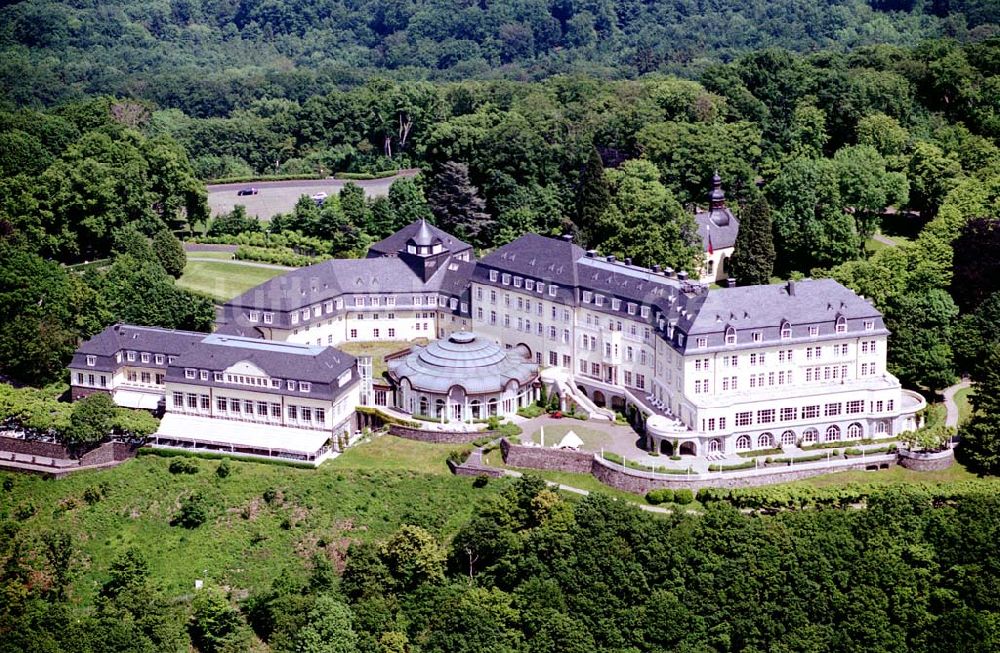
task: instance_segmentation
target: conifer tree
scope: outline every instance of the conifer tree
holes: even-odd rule
[[[588,161],[581,176],[577,200],[577,216],[576,223],[581,233],[581,242],[589,246],[593,246],[604,239],[598,237],[597,231],[602,217],[608,209],[612,199],[611,192],[605,174],[602,159],[596,147],[592,147]]]
[[[751,202],[741,217],[739,230],[730,264],[730,272],[739,285],[756,285],[769,283],[773,271],[776,254],[773,237],[770,206],[762,195]]]
[[[1000,346],[994,344],[980,369],[980,377],[977,381],[974,394],[970,398],[974,412],[970,422],[962,431],[962,440],[959,451],[961,455],[972,469],[981,473],[996,475],[1000,473]]]
[[[168,229],[162,229],[156,233],[152,241],[152,247],[157,259],[169,275],[178,279],[183,273],[186,262],[186,255],[182,244]]]
[[[436,219],[436,224],[443,229],[464,238],[479,242],[479,237],[487,226],[491,223],[491,217],[485,210],[485,201],[478,195],[478,189],[470,182],[467,164],[448,161],[443,164],[430,185],[427,195],[428,203]]]

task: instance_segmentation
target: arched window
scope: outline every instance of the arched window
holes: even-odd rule
[[[788,446],[795,445],[796,437],[794,431],[790,430],[785,430],[781,435],[781,446]]]
[[[847,325],[846,320],[843,316],[839,316],[836,321],[836,328],[835,326],[836,333],[843,333],[847,331]]]
[[[439,418],[443,415],[445,404],[444,399],[437,399],[435,403],[435,414],[434,416]]]
[[[709,453],[720,453],[722,450],[722,445],[720,439],[714,439],[709,442],[708,447]]]
[[[711,275],[714,271],[714,261],[710,259],[707,261],[706,268],[706,273]]]
[[[860,423],[855,422],[855,423],[850,424],[847,431],[848,439],[854,440],[863,438],[864,433],[864,429]]]
[[[790,339],[792,336],[792,328],[789,322],[786,321],[781,323],[780,338],[783,339]]]
[[[875,423],[875,431],[877,435],[885,435],[888,431],[887,422],[883,421],[879,421]]]
[[[737,343],[736,336],[736,330],[732,326],[726,327],[725,336],[725,343],[728,345],[733,345]]]
[[[837,441],[841,439],[841,432],[839,426],[833,425],[827,428],[825,436],[825,441]]]
[[[751,447],[751,439],[749,435],[745,434],[738,437],[736,441],[736,450],[749,450]]]
[[[427,415],[429,409],[428,400],[426,396],[422,396],[420,399],[420,406],[419,411],[421,415]]]
[[[804,431],[802,436],[802,440],[803,444],[809,444],[817,442],[818,436],[818,431],[814,428],[809,428]]]
[[[757,444],[758,448],[769,448],[773,446],[773,435],[769,432],[761,434],[758,438]]]

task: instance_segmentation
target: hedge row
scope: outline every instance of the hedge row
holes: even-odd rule
[[[382,179],[394,176],[400,172],[397,170],[389,170],[372,173],[362,173],[346,172],[336,173],[334,176],[335,179],[348,180],[369,180]]]
[[[247,183],[269,181],[315,180],[325,179],[325,175],[301,173],[297,174],[237,176],[206,180],[206,185],[216,185],[240,183]]]
[[[747,451],[742,451],[737,453],[738,456],[743,457],[770,456],[784,453],[783,449],[779,447],[774,448],[762,449]]]
[[[756,467],[756,461],[752,460],[748,460],[743,462],[731,465],[713,464],[709,464],[709,472],[720,472],[742,470]]]
[[[234,453],[220,453],[200,451],[192,451],[176,449],[167,449],[155,447],[140,447],[137,451],[137,456],[150,455],[167,458],[178,457],[191,457],[212,460],[232,459],[239,458],[244,461],[262,464],[285,466],[304,469],[315,469],[315,465],[309,462],[289,460],[274,458],[243,457]]]
[[[292,267],[306,267],[325,260],[324,258],[297,254],[288,248],[269,248],[240,245],[234,255],[234,259],[263,262]]]
[[[853,440],[845,440],[813,443],[809,444],[803,444],[799,447],[804,450],[827,449],[849,447],[853,447],[878,443],[883,442],[893,442],[897,440],[896,436],[877,439],[868,438]]]

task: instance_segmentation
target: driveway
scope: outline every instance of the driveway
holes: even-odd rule
[[[332,195],[338,193],[349,181],[361,187],[368,197],[387,196],[391,184],[398,179],[411,178],[420,172],[416,169],[406,169],[391,177],[372,180],[309,179],[303,180],[268,181],[211,185],[207,186],[209,207],[213,216],[232,211],[237,204],[244,206],[248,214],[266,220],[279,213],[290,213],[301,195],[311,195],[322,192]],[[250,187],[258,188],[258,195],[238,196],[237,192],[241,189]]]

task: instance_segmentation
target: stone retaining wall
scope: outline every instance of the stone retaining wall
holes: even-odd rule
[[[102,392],[110,395],[109,391],[105,389],[75,386],[71,386],[71,401],[75,402],[86,397],[96,393]]]
[[[473,431],[475,432],[425,430],[393,424],[389,426],[389,434],[407,439],[433,443],[464,444],[486,437],[497,438],[498,434],[492,431]]]
[[[505,463],[510,466],[527,468],[552,470],[581,473],[591,473],[594,454],[588,452],[540,447],[532,447],[511,444],[505,437],[501,442],[501,449]]]
[[[459,465],[453,461],[449,460],[448,465],[453,474],[463,476],[486,476],[494,478],[501,478],[504,474],[502,470],[484,465],[482,461],[482,456],[481,449],[477,449],[476,451],[472,452],[466,461]]]
[[[42,456],[50,458],[60,458],[67,459],[71,457],[66,448],[60,444],[52,442],[47,442],[0,436],[0,450],[21,454],[38,456]]]
[[[114,462],[120,462],[135,457],[138,446],[123,442],[105,442],[98,447],[84,454],[80,459],[80,466],[102,465]]]
[[[939,452],[928,453],[926,452],[914,452],[904,449],[900,449],[898,453],[899,457],[899,464],[905,468],[917,471],[936,471],[945,469],[951,466],[954,461],[954,449],[949,449]]]
[[[849,463],[833,467],[825,466],[776,469],[772,472],[756,472],[745,474],[731,472],[729,477],[724,473],[707,478],[689,478],[681,475],[673,476],[656,476],[636,470],[621,469],[602,462],[595,457],[592,461],[591,472],[596,479],[613,488],[638,494],[644,494],[652,489],[665,488],[689,488],[695,491],[704,487],[723,488],[744,488],[790,482],[816,476],[846,471],[887,468],[896,464],[896,454],[889,454],[882,456],[872,456],[863,461],[859,459]]]
[[[48,458],[66,460],[76,460],[75,456],[64,446],[57,443],[21,439],[0,436],[0,450],[19,454],[37,456]],[[134,457],[137,446],[122,442],[105,442],[79,457],[79,465],[84,466],[105,464],[111,462],[119,462],[129,458]]]

